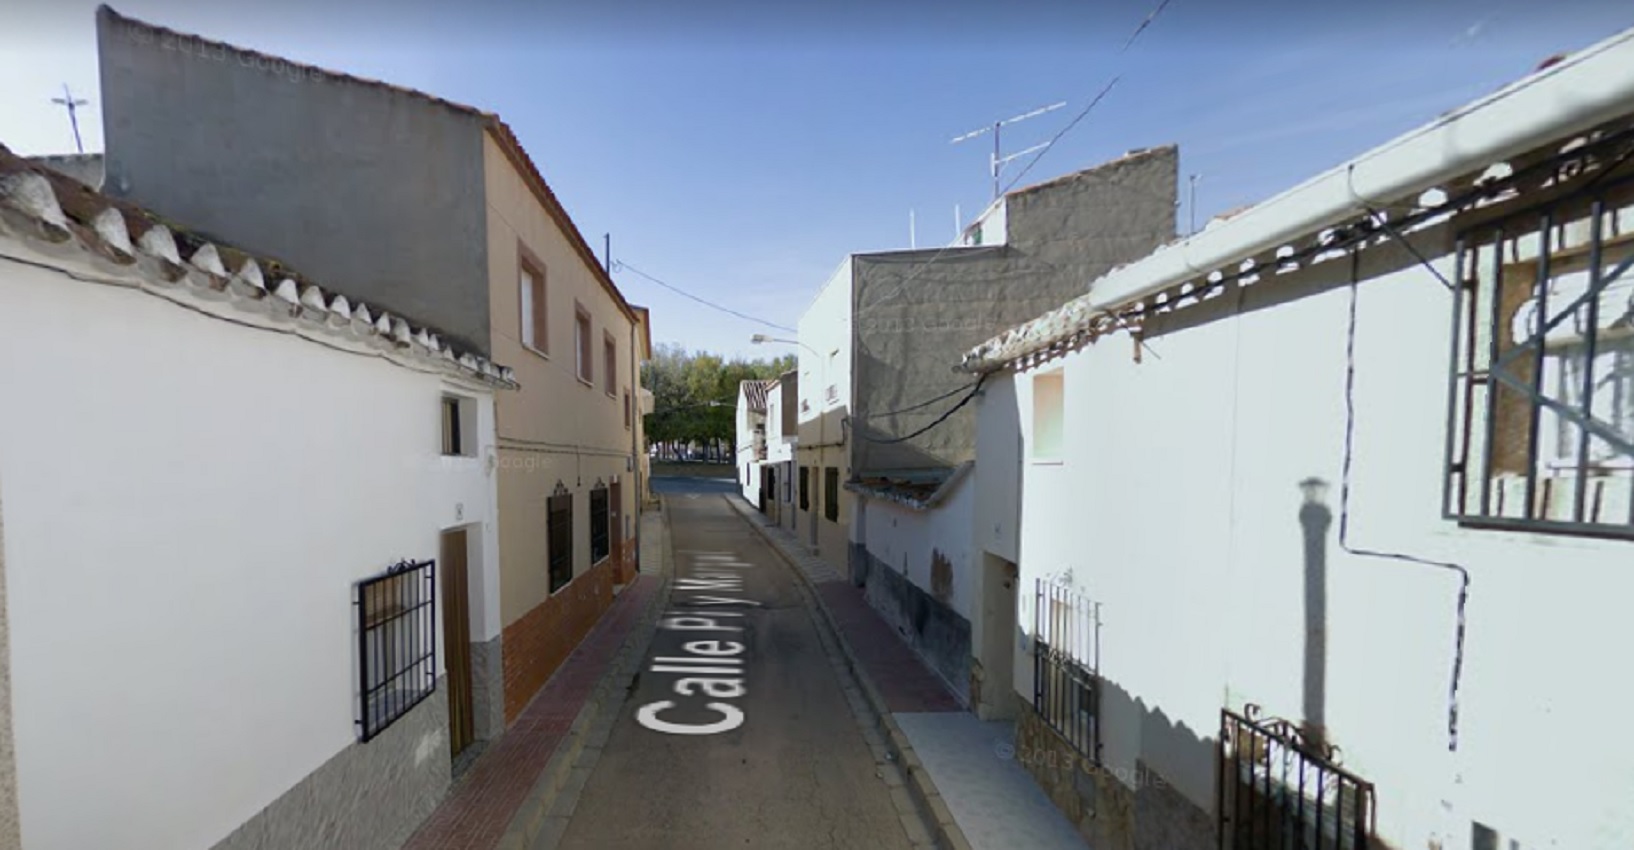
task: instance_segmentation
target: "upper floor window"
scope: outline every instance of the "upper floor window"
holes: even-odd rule
[[[1464,520],[1501,526],[1634,535],[1634,275],[1633,194],[1625,184],[1522,213],[1460,236],[1458,257],[1457,338],[1452,379],[1453,408],[1446,482],[1446,514]]]
[[[445,394],[441,399],[442,417],[442,454],[446,456],[474,456],[476,447],[474,404],[471,400]]]
[[[617,375],[617,355],[616,344],[611,334],[605,334],[603,350],[604,358],[604,374],[603,381],[606,394],[610,397],[616,397],[617,389],[616,379]]]
[[[577,375],[580,380],[593,385],[591,315],[581,306],[576,306],[575,333],[576,365]]]
[[[547,308],[545,274],[542,269],[523,262],[519,272],[521,339],[525,346],[543,354],[548,352],[548,339]]]
[[[1052,372],[1034,375],[1032,380],[1033,400],[1033,410],[1031,452],[1032,459],[1043,461],[1059,461],[1063,455],[1064,429],[1064,380],[1062,371],[1056,370]]]
[[[627,388],[623,393],[623,406],[624,426],[627,430],[632,427],[633,414],[631,396]]]

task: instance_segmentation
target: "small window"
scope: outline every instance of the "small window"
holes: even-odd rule
[[[442,455],[447,456],[475,456],[476,442],[474,404],[471,400],[445,394],[442,398]]]
[[[590,491],[590,540],[592,565],[597,564],[610,555],[610,528],[609,489],[603,486]]]
[[[811,468],[806,466],[801,466],[799,470],[799,504],[802,511],[810,511],[809,486],[809,479]]]
[[[573,580],[573,547],[572,494],[549,497],[547,504],[548,569],[550,593],[555,593]]]
[[[633,418],[631,396],[627,389],[623,393],[623,404],[624,426],[627,430],[633,427]]]
[[[592,339],[591,317],[588,312],[581,306],[576,309],[575,335],[577,376],[582,381],[593,386]]]
[[[544,271],[524,262],[519,270],[519,291],[521,302],[520,316],[522,341],[525,346],[543,355],[548,351],[546,284]]]
[[[617,389],[616,379],[617,373],[617,361],[616,344],[611,334],[606,334],[604,341],[604,374],[603,381],[606,393],[610,398],[616,397]]]
[[[824,472],[824,513],[827,520],[837,523],[839,513],[838,502],[839,480],[837,467],[827,467]]]
[[[1033,389],[1032,458],[1039,461],[1060,461],[1063,455],[1064,419],[1064,383],[1063,374],[1059,369],[1053,372],[1035,375],[1032,384]]]
[[[360,680],[359,725],[361,741],[368,742],[434,692],[437,672],[435,653],[435,569],[433,561],[404,562],[356,584],[354,602],[358,618]]]

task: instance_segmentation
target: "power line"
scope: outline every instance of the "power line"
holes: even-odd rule
[[[999,193],[1000,198],[1009,193],[1042,157],[1068,132],[1084,119],[1110,92],[1121,79],[1121,75],[1115,75],[1074,119],[1048,142],[1044,144],[1027,164]],[[1168,6],[1172,0],[1161,0],[1132,33],[1118,52],[1117,56],[1122,56],[1136,40]],[[930,258],[916,268],[894,289],[874,303],[877,305],[892,298],[916,278],[920,272],[938,260],[951,246],[943,245]]]
[[[796,329],[774,323],[757,317],[751,316],[707,300],[674,286],[622,261],[614,261],[612,265],[614,271],[628,271],[655,284],[713,309],[750,321],[776,329],[795,333],[799,333]]]
[[[988,374],[984,372],[969,389],[969,393],[955,405],[931,422],[919,429],[903,436],[887,439],[873,438],[860,431],[856,432],[858,437],[876,444],[891,444],[904,442],[923,434],[943,423],[956,412],[977,396]]]
[[[928,406],[934,403],[951,397],[974,387],[979,382],[971,382],[932,398],[900,409],[878,413],[867,414],[859,418],[868,419],[881,418],[911,412]]]

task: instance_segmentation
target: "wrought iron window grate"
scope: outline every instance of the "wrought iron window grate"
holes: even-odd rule
[[[562,493],[547,499],[548,572],[549,590],[553,594],[572,581],[574,568],[573,557],[573,502],[571,493]]]
[[[1468,522],[1524,529],[1634,535],[1634,182],[1627,180],[1584,189],[1462,233],[1458,240],[1454,349],[1452,353],[1445,515]]]
[[[435,561],[400,562],[379,575],[361,581],[356,585],[354,603],[358,619],[359,685],[359,713],[357,721],[362,741],[368,742],[434,692],[436,683],[435,627]]]
[[[1056,580],[1041,578],[1036,581],[1033,642],[1034,670],[1034,709],[1048,726],[1094,763],[1099,764],[1100,760],[1099,605],[1074,589]]]
[[[610,554],[609,512],[609,490],[605,486],[590,490],[590,530],[591,564],[598,563]]]
[[[1338,749],[1309,738],[1288,721],[1273,718],[1260,720],[1258,706],[1248,705],[1242,715],[1223,709],[1218,762],[1218,845],[1221,850],[1368,850],[1374,832],[1375,792],[1373,785],[1338,766]]]

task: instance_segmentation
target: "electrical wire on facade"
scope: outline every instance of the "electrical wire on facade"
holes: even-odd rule
[[[979,380],[961,386],[942,394],[918,403],[900,409],[884,412],[866,414],[858,418],[866,419],[881,418],[915,411],[951,397],[967,390],[974,388],[979,382]]]
[[[938,418],[919,429],[906,435],[887,439],[875,438],[860,432],[856,436],[871,443],[882,444],[893,444],[907,441],[923,434],[940,425],[976,397],[988,375],[984,374],[979,377],[966,396],[950,409],[941,414]]]
[[[1355,422],[1354,386],[1355,380],[1355,339],[1356,335],[1360,246],[1351,253],[1350,295],[1346,342],[1346,373],[1344,395],[1346,415],[1341,476],[1338,542],[1342,551],[1355,556],[1376,558],[1436,568],[1456,573],[1461,580],[1456,605],[1456,625],[1449,695],[1448,718],[1449,751],[1457,752],[1458,743],[1458,694],[1461,681],[1466,635],[1466,611],[1470,585],[1470,573],[1462,566],[1454,563],[1431,560],[1405,554],[1352,547],[1349,542],[1349,505]]]
[[[713,309],[750,321],[776,329],[793,333],[799,333],[796,329],[774,323],[757,317],[751,316],[707,300],[674,286],[622,261],[614,261],[612,265],[615,271],[628,271],[655,284]]]

